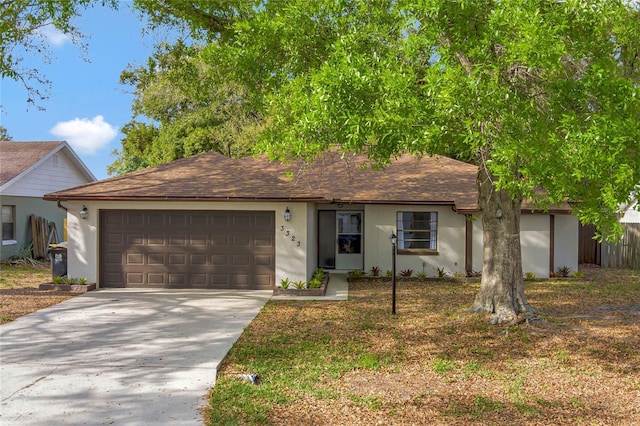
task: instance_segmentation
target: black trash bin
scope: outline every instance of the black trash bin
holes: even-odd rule
[[[49,248],[49,257],[51,268],[52,277],[62,277],[67,275],[67,249],[63,247],[56,247],[54,248]]]

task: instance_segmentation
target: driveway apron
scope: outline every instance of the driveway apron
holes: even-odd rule
[[[151,290],[111,289],[90,292],[0,326],[0,425],[112,424],[119,425],[202,425],[200,409],[206,402],[206,394],[215,383],[216,369],[230,348],[272,295],[271,291],[199,290]]]

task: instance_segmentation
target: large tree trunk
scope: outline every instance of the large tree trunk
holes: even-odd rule
[[[483,264],[481,286],[474,303],[474,311],[491,313],[489,321],[492,324],[502,324],[511,322],[517,319],[519,313],[536,311],[528,303],[524,293],[520,236],[520,228],[521,198],[513,198],[506,190],[495,190],[492,178],[484,167],[480,167],[478,175],[479,207],[482,218],[484,243],[483,248]]]

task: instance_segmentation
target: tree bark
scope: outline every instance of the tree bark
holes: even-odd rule
[[[522,197],[512,197],[507,190],[496,190],[492,177],[485,167],[480,167],[478,175],[479,205],[483,226],[483,264],[481,284],[480,290],[476,296],[473,308],[475,312],[484,312],[492,314],[489,319],[490,324],[503,324],[515,321],[520,313],[535,312],[534,308],[529,305],[524,293],[522,260],[520,240],[520,220]]]

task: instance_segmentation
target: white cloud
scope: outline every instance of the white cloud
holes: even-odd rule
[[[46,40],[55,47],[62,47],[66,42],[70,42],[71,40],[69,36],[62,32],[52,25],[48,24],[39,30],[40,36]]]
[[[103,115],[98,115],[91,119],[83,118],[76,118],[72,120],[64,122],[59,122],[49,131],[54,135],[64,139],[79,153],[90,154],[94,154],[99,150],[107,146],[109,142],[115,138],[118,132],[117,127],[113,126],[104,120]]]

